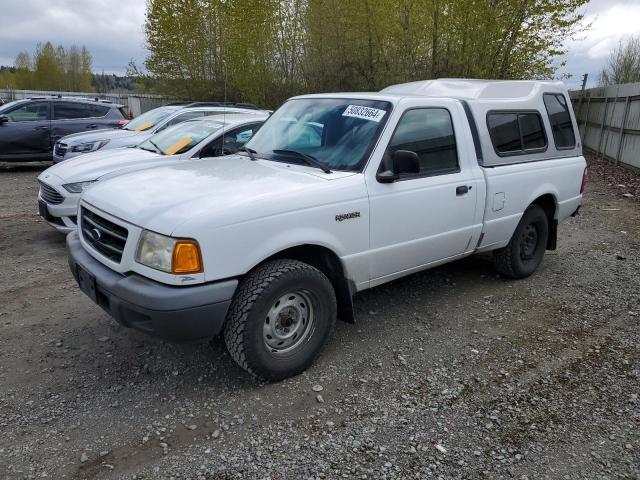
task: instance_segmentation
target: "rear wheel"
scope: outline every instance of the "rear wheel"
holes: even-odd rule
[[[332,333],[336,320],[336,298],[332,285],[325,275],[314,267],[299,261],[286,259],[269,262],[257,268],[244,279],[234,297],[228,314],[224,332],[227,349],[238,364],[253,375],[266,380],[279,380],[299,374],[311,365]]]
[[[496,270],[505,277],[517,279],[529,276],[536,271],[542,261],[545,252],[549,234],[548,218],[544,210],[539,205],[531,205],[524,213],[509,243],[505,248],[495,251]]]

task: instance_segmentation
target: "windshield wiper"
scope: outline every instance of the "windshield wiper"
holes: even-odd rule
[[[325,173],[333,173],[327,166],[323,164],[313,157],[309,155],[294,150],[284,149],[276,149],[272,151],[277,154],[293,155],[303,160],[307,165],[315,167],[321,169]]]
[[[149,152],[156,153],[157,153],[157,150],[149,149],[150,148],[145,148],[141,146],[132,146],[127,148],[138,148]]]
[[[252,161],[256,161],[257,159],[254,154],[258,153],[254,150],[245,146],[242,147],[238,149],[240,150],[237,151],[242,151],[248,153],[249,156]]]

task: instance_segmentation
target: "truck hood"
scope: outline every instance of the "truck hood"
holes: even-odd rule
[[[42,173],[54,174],[65,183],[96,180],[104,175],[121,169],[125,169],[145,164],[153,160],[173,159],[176,157],[165,157],[156,153],[136,148],[120,148],[111,150],[93,152],[69,159],[54,165]]]
[[[83,193],[83,201],[105,212],[132,224],[167,235],[173,234],[179,226],[190,220],[206,222],[208,229],[317,205],[319,198],[328,203],[336,201],[331,194],[331,184],[338,184],[339,180],[356,174],[352,172],[336,172],[325,174],[319,170],[305,166],[291,165],[265,160],[252,161],[245,155],[231,155],[204,160],[185,160],[161,167],[128,173],[99,183]]]
[[[85,132],[77,133],[66,136],[59,140],[61,142],[71,146],[78,145],[83,143],[92,142],[108,139],[109,140],[130,140],[132,144],[136,144],[148,136],[145,132],[132,131],[124,129],[102,129],[89,132]]]

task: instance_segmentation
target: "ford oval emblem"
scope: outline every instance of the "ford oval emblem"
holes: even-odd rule
[[[95,228],[91,230],[90,231],[91,236],[94,241],[99,241],[101,238],[101,232],[96,228]]]

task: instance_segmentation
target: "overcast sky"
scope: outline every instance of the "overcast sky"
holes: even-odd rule
[[[55,45],[86,45],[93,55],[94,71],[123,74],[130,59],[134,59],[140,67],[146,55],[143,28],[145,8],[145,0],[0,0],[0,65],[13,65],[16,54],[22,50],[32,53],[37,42],[49,40]],[[565,58],[567,65],[558,71],[558,75],[566,73],[572,74],[573,78],[566,81],[569,88],[578,88],[582,73],[589,73],[589,85],[593,85],[610,52],[622,37],[640,33],[640,0],[592,0],[584,10],[586,14],[585,24],[592,23],[592,27],[577,40],[567,41],[568,52]]]

